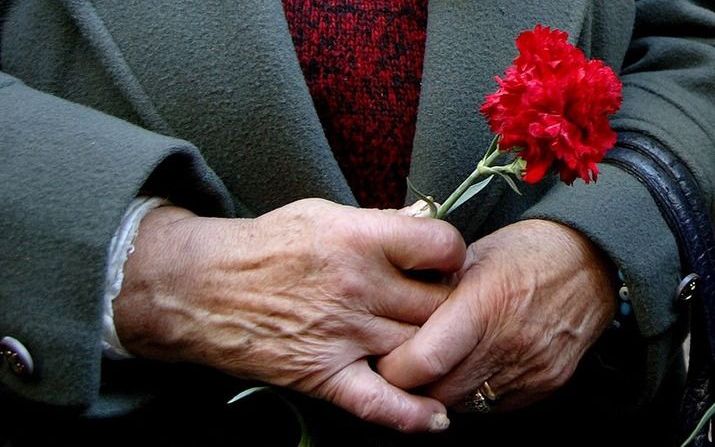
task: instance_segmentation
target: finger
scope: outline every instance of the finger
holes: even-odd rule
[[[427,320],[448,297],[454,288],[448,284],[426,282],[406,277],[402,272],[396,271],[392,275],[386,276],[382,275],[378,278],[373,278],[365,302],[366,310],[375,315],[412,324],[423,325]]]
[[[497,401],[492,403],[493,410],[498,412],[509,411],[524,407],[544,398],[560,387],[571,377],[573,369],[565,362],[557,362],[553,364],[521,356],[521,362],[514,359],[506,359],[506,364],[492,354],[496,351],[489,343],[482,341],[473,353],[452,371],[427,389],[426,394],[449,406],[454,406],[458,409],[465,409],[463,405],[486,381],[497,397]]]
[[[386,258],[392,265],[402,270],[418,270],[433,269],[445,272],[453,272],[459,270],[464,262],[466,249],[464,241],[458,230],[448,223],[436,219],[414,218],[382,212],[382,219],[374,221],[375,230]]]
[[[465,362],[446,376],[427,388],[425,394],[460,412],[471,411],[467,402],[474,399],[477,392],[484,383],[488,382],[491,389],[496,396],[496,400],[490,402],[491,410],[495,412],[504,412],[523,407],[539,399],[546,394],[530,392],[519,384],[519,374],[509,370],[497,370],[495,366],[481,367],[480,363],[470,362]],[[469,366],[475,366],[474,372],[469,370]],[[491,374],[490,370],[497,371]]]
[[[486,381],[488,382],[491,390],[496,395],[496,400],[490,402],[492,409],[496,408],[497,402],[500,409],[505,396],[515,390],[512,383],[513,379],[505,381],[507,374],[493,365],[485,366],[483,362],[476,361],[479,356],[473,353],[469,358],[444,377],[424,389],[424,394],[438,400],[447,406],[458,411],[471,411],[468,403],[473,401],[477,393]]]
[[[411,432],[430,431],[435,432],[445,430],[449,425],[445,407],[439,402],[430,398],[412,395],[389,384],[381,377],[372,371],[365,360],[360,360],[345,368],[329,379],[325,386],[328,391],[325,397],[337,405],[366,421],[386,426],[405,432]]]
[[[378,361],[378,371],[389,382],[401,388],[406,389],[431,383],[447,374],[474,350],[484,333],[483,323],[476,317],[484,314],[477,307],[481,301],[476,297],[459,295],[475,293],[475,283],[464,279],[446,302],[433,314],[415,336],[386,356]]]
[[[488,382],[492,390],[499,397],[503,395],[508,383],[503,380],[507,378],[506,373],[502,373],[499,367],[478,348],[454,369],[442,378],[428,387],[426,391],[426,395],[436,399],[448,406],[464,410],[464,405],[476,392],[484,382]]]

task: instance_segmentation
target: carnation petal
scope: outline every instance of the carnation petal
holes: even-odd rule
[[[524,150],[519,154],[528,163],[523,179],[531,184],[540,181],[551,166],[556,162],[562,180],[569,183],[580,177],[587,183],[599,173],[596,165],[615,144],[616,135],[610,127],[609,117],[619,109],[622,101],[622,86],[615,72],[601,60],[588,60],[583,52],[569,43],[567,33],[538,24],[534,29],[522,32],[515,42],[519,53],[512,65],[505,70],[503,77],[497,77],[498,90],[486,97],[480,111],[487,119],[491,130],[501,135],[502,151],[517,146]]]
[[[525,172],[523,176],[523,180],[527,183],[533,184],[537,183],[542,180],[545,175],[551,166],[553,160],[550,156],[547,158],[532,160],[527,160],[526,168]]]

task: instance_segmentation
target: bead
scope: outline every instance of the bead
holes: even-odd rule
[[[621,315],[625,317],[629,316],[631,313],[632,308],[630,304],[626,302],[621,302],[619,310]]]

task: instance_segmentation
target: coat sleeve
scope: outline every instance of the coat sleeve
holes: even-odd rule
[[[35,363],[35,373],[29,378],[17,377],[6,364],[0,364],[0,400],[12,395],[51,405],[85,407],[96,400],[100,384],[102,295],[109,243],[127,206],[140,190],[164,197],[204,215],[229,216],[233,214],[233,204],[223,184],[207,165],[196,148],[189,143],[150,132],[127,122],[27,87],[19,80],[0,72],[0,269],[0,336],[12,336],[26,347]]]
[[[642,0],[636,2],[636,21],[634,33],[621,75],[624,96],[622,108],[611,124],[618,132],[629,131],[654,139],[681,158],[697,178],[712,212],[715,174],[715,75],[715,11],[702,2],[687,0]],[[640,333],[648,343],[648,389],[643,392],[651,397],[657,389],[673,353],[679,352],[680,343],[673,330],[676,321],[685,319],[674,304],[675,290],[682,275],[677,247],[675,239],[646,188],[623,170],[604,164],[596,185],[577,185],[570,187],[560,183],[553,186],[542,199],[523,214],[521,218],[541,218],[562,222],[581,231],[602,248],[621,269],[629,286]]]

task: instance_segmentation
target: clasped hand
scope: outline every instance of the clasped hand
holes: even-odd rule
[[[522,407],[548,396],[570,378],[584,353],[612,320],[615,308],[614,288],[610,266],[597,249],[579,233],[560,224],[539,220],[527,220],[503,228],[469,246],[463,268],[457,273],[458,285],[449,297],[413,337],[379,361],[377,370],[390,382],[405,389],[426,385],[426,394],[455,409],[464,409],[464,404],[485,381],[499,397],[493,409],[503,411]]]
[[[366,420],[404,431],[439,431],[448,427],[445,405],[458,408],[466,396],[486,379],[501,396],[498,409],[509,409],[539,399],[569,378],[583,353],[611,319],[614,306],[605,262],[581,235],[563,226],[543,221],[526,221],[506,227],[466,248],[456,229],[443,221],[410,217],[387,211],[357,209],[314,199],[295,202],[255,219],[208,219],[174,207],[158,208],[143,220],[134,250],[126,265],[122,293],[114,303],[116,328],[124,346],[135,355],[162,360],[200,363],[233,375],[287,387],[329,401]],[[412,273],[422,270],[438,271],[447,281],[427,281]],[[379,358],[377,373],[368,366],[367,358]],[[408,390],[424,385],[422,396]]]

